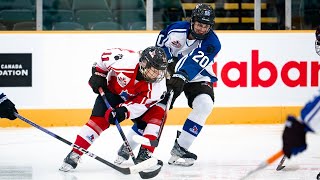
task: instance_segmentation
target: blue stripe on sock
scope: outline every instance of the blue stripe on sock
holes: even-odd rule
[[[203,126],[200,125],[196,123],[189,119],[188,118],[184,124],[183,129],[183,130],[191,134],[196,137],[197,137],[201,130]]]
[[[143,134],[143,130],[139,130],[136,123],[134,123],[133,127],[132,125],[132,130],[138,134],[141,135]]]

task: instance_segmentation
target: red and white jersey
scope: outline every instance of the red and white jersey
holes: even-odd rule
[[[117,48],[113,48],[105,51],[101,56],[101,60],[97,62],[96,67],[97,71],[102,73],[107,74],[108,84],[108,88],[112,93],[120,95],[125,102],[118,106],[124,106],[128,109],[130,116],[129,118],[132,119],[139,117],[147,111],[149,107],[159,101],[166,90],[165,77],[160,82],[154,83],[149,83],[145,81],[139,81],[135,79],[139,70],[139,60],[140,56],[139,52],[132,51],[132,50]]]

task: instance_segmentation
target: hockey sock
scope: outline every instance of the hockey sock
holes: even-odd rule
[[[149,123],[145,129],[143,136],[149,139],[150,140],[156,140],[158,136],[157,132],[159,132],[160,126],[155,124],[151,124]],[[151,152],[154,152],[155,147],[151,146],[143,145],[141,146],[147,149]]]
[[[77,145],[85,149],[88,149],[95,140],[99,137],[102,132],[110,126],[110,124],[106,121],[104,117],[99,117],[91,116],[89,121],[84,125],[77,136],[75,143]],[[76,149],[73,149],[73,151],[81,155],[83,154],[83,153]]]
[[[183,126],[183,130],[178,140],[179,145],[185,148],[185,149],[189,149],[193,142],[199,134],[201,130],[204,125],[206,120],[210,114],[213,108],[213,102],[210,96],[206,94],[199,94],[194,100],[192,104],[193,105],[193,109],[189,115]]]
[[[134,141],[132,137],[135,135],[140,135],[141,137],[143,130],[138,129],[137,125],[135,124],[134,124],[126,136],[129,144],[132,150],[133,150],[139,145],[138,143]]]

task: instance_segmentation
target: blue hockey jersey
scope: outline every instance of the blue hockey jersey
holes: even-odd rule
[[[300,113],[300,120],[304,122],[309,128],[315,132],[319,133],[320,129],[320,91],[318,91],[318,92],[314,97],[312,100],[308,101],[302,109]]]
[[[165,51],[170,63],[170,60],[174,57],[178,58],[178,61],[175,67],[175,72],[183,71],[187,74],[189,78],[189,82],[196,82],[201,81],[214,82],[218,80],[213,70],[212,66],[214,62],[214,58],[221,49],[221,45],[219,40],[216,34],[211,30],[208,35],[204,40],[188,40],[188,35],[190,31],[190,23],[186,21],[180,21],[172,24],[167,27],[167,28],[162,30],[158,36],[156,46],[162,47]]]

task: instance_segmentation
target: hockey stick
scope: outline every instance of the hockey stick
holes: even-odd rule
[[[127,149],[128,150],[131,157],[135,165],[137,165],[138,164],[135,157],[133,153],[133,151],[122,129],[117,119],[115,119],[115,124],[122,138]],[[151,172],[142,172],[144,171],[139,172],[140,177],[143,179],[149,179],[155,177],[160,171],[163,165],[159,164],[160,166],[161,167],[156,170]],[[108,108],[112,108],[108,101],[102,88],[100,86],[99,91],[100,95],[103,99],[107,107]],[[149,163],[147,163],[151,165],[148,167],[150,167],[154,166],[158,164],[158,160],[155,158],[151,158],[147,160],[144,161],[152,161],[153,164]]]
[[[259,165],[256,169],[252,170],[246,174],[242,179],[241,177],[241,180],[245,179],[251,175],[262,169],[271,164],[275,161],[282,156],[283,156],[284,152],[281,150],[269,158],[265,161],[260,164]]]
[[[282,170],[285,166],[283,166],[284,163],[286,159],[286,158],[285,154],[279,163],[276,169],[278,171]]]
[[[169,93],[170,94],[167,102],[166,107],[163,118],[162,117],[162,122],[160,126],[159,135],[157,139],[155,140],[149,140],[149,139],[139,135],[135,135],[131,138],[136,142],[145,145],[150,146],[157,147],[159,143],[159,142],[162,132],[164,125],[167,119],[167,115],[169,111],[172,101],[174,93],[172,89]]]
[[[14,113],[15,116],[21,120],[38,129],[55,138],[74,148],[91,157],[101,162],[118,171],[122,173],[127,175],[128,174],[136,173],[142,171],[146,169],[154,164],[154,162],[148,161],[143,161],[143,162],[133,166],[127,168],[123,168],[115,165],[114,164],[107,161],[98,156],[79,146],[70,142],[67,140],[48,130],[40,126],[33,122],[22,116],[17,113]],[[143,164],[141,163],[146,162]]]

